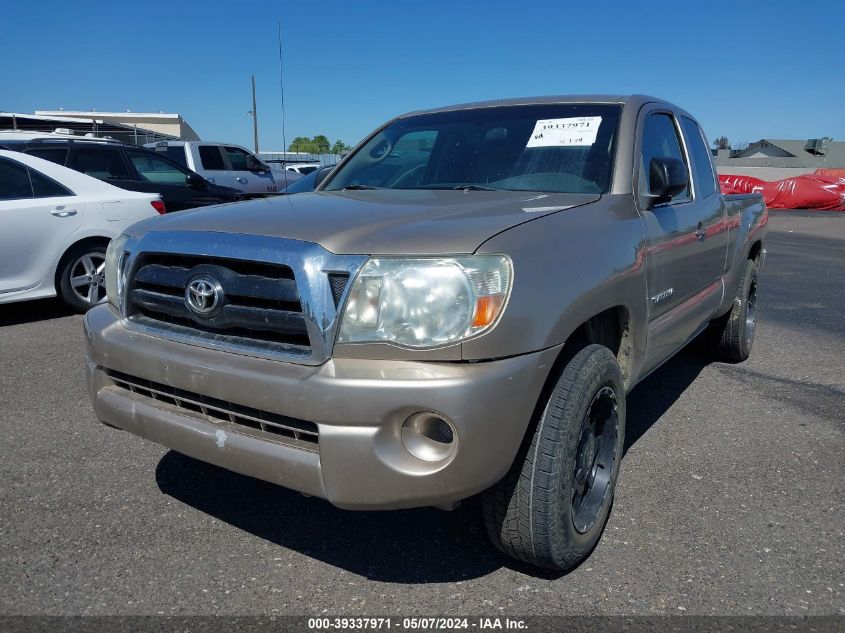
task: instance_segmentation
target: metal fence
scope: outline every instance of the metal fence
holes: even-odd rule
[[[283,161],[287,163],[318,162],[323,166],[337,164],[345,154],[315,154],[299,152],[265,151],[259,152],[259,158],[266,161]]]

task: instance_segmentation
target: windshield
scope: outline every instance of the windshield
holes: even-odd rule
[[[490,107],[426,114],[397,119],[376,134],[352,156],[327,184],[324,190],[361,189],[462,189],[590,193],[604,193],[609,189],[612,161],[620,106],[601,104],[546,104],[536,105]]]

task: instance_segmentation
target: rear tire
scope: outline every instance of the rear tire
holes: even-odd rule
[[[83,313],[98,304],[103,303],[106,299],[104,270],[106,245],[94,243],[77,245],[69,250],[62,259],[60,263],[57,278],[57,288],[59,296],[70,308],[79,313]]]
[[[718,358],[729,361],[738,362],[746,360],[750,355],[756,329],[757,301],[757,288],[759,267],[757,261],[748,259],[746,263],[732,309],[729,313],[714,321],[711,327],[713,331],[713,340],[715,344],[715,352]]]
[[[607,348],[599,345],[589,345],[578,352],[565,367],[545,404],[544,410],[529,442],[521,451],[507,475],[481,496],[486,529],[495,546],[505,553],[530,564],[557,570],[568,570],[583,561],[597,544],[609,515],[622,456],[625,427],[625,394],[621,371],[616,358]]]

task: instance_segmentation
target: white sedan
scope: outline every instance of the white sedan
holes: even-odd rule
[[[72,308],[81,312],[105,300],[104,271],[105,252],[109,241],[130,225],[142,219],[164,213],[165,209],[159,195],[126,191],[81,173],[26,154],[0,150],[0,304],[59,295]]]

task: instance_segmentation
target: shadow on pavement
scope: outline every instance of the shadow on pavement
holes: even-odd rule
[[[384,512],[364,512],[340,510],[319,499],[306,497],[275,485],[228,471],[170,451],[159,462],[156,473],[157,484],[162,492],[213,517],[263,539],[368,578],[384,582],[405,583],[449,582],[484,576],[504,566],[536,577],[555,578],[562,574],[537,569],[512,560],[495,550],[488,541],[481,521],[478,498],[470,499],[451,513],[429,508]],[[635,444],[678,398],[708,363],[692,350],[685,350],[641,384],[629,397],[626,449]]]
[[[711,362],[704,349],[705,342],[701,339],[696,339],[659,369],[637,385],[627,398],[627,414],[625,444],[624,449],[626,453],[662,416],[679,398],[684,391],[691,385],[706,366]]]
[[[157,483],[162,492],[201,511],[261,538],[362,576],[384,582],[407,583],[448,582],[483,576],[501,567],[503,563],[500,555],[488,543],[479,520],[475,500],[449,512],[428,508],[383,512],[365,512],[341,510],[320,499],[306,497],[278,486],[218,468],[171,451],[160,460],[156,473]]]
[[[74,314],[64,303],[57,299],[47,299],[27,301],[0,305],[0,327],[48,320],[70,316]]]

